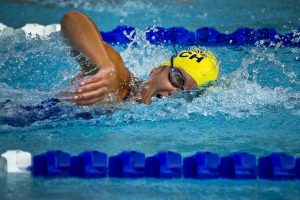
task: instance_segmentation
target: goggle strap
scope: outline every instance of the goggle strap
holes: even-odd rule
[[[176,49],[175,44],[172,42],[173,47],[177,57],[178,53]]]

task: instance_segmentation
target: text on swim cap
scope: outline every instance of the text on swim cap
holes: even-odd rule
[[[182,52],[177,56],[182,57],[189,57],[190,60],[191,58],[191,60],[195,58],[197,59],[196,62],[198,62],[198,63],[202,61],[203,59],[202,55],[201,57],[198,57],[196,53],[188,52]]]

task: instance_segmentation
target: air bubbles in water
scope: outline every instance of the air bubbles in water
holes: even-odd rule
[[[270,107],[283,107],[287,109],[294,109],[299,101],[294,99],[300,94],[289,87],[294,85],[286,85],[286,79],[297,84],[298,79],[297,72],[293,67],[293,61],[299,59],[299,48],[293,48],[288,51],[284,48],[272,46],[269,48],[259,44],[254,47],[239,49],[226,48],[226,51],[222,51],[221,58],[227,54],[236,61],[237,70],[230,74],[221,74],[220,79],[217,83],[202,93],[193,91],[189,94],[176,95],[161,99],[154,98],[153,104],[149,106],[128,102],[116,105],[119,109],[115,109],[108,115],[101,115],[93,113],[94,108],[86,110],[87,114],[81,116],[95,118],[92,123],[107,124],[116,124],[120,122],[130,123],[136,121],[154,121],[188,119],[194,114],[206,116],[214,116],[218,114],[243,118],[252,115],[259,115]],[[53,34],[47,41],[39,38],[29,39],[23,36],[17,36],[0,41],[2,49],[0,66],[6,66],[0,68],[0,76],[4,83],[0,88],[2,94],[0,103],[9,99],[21,105],[27,105],[38,104],[41,100],[51,97],[59,91],[74,91],[78,83],[74,83],[68,86],[69,81],[79,72],[79,66],[69,52],[70,49],[59,35]],[[126,36],[132,41],[120,51],[127,67],[139,78],[145,79],[151,70],[173,54],[172,48],[167,46],[152,45],[146,38],[147,31],[154,31],[158,28],[154,26],[146,30],[137,29]],[[68,113],[62,114],[59,119],[64,119],[72,115],[76,116],[78,111],[67,109]],[[222,69],[229,67],[224,58],[222,65]],[[17,108],[12,107],[7,109],[11,113],[15,112]],[[240,60],[233,52],[243,55]]]

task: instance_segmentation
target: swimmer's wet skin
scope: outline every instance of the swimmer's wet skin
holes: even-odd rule
[[[94,23],[83,13],[73,11],[66,14],[62,19],[61,23],[62,31],[65,37],[73,47],[73,51],[82,53],[87,58],[88,62],[81,62],[77,60],[82,67],[82,72],[77,76],[81,78],[94,71],[94,74],[80,83],[80,85],[75,92],[66,93],[70,98],[64,99],[77,105],[91,105],[103,102],[117,102],[125,100],[134,100],[139,103],[150,104],[152,101],[152,97],[157,97],[168,96],[181,90],[187,90],[201,86],[217,79],[219,72],[219,68],[217,60],[212,52],[201,49],[195,49],[183,51],[172,57],[164,62],[159,66],[153,69],[150,74],[148,80],[142,81],[138,80],[125,66],[120,54],[107,44],[103,40],[99,31]]]

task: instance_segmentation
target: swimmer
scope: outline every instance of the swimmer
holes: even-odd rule
[[[61,21],[61,27],[63,35],[72,47],[72,52],[78,62],[82,67],[82,71],[73,80],[82,80],[76,90],[72,92],[67,93],[68,98],[64,99],[77,105],[91,105],[106,102],[118,102],[126,100],[133,100],[139,103],[148,104],[152,104],[152,97],[158,97],[169,96],[180,91],[199,87],[217,79],[219,71],[218,63],[216,58],[211,52],[200,49],[188,50],[180,52],[164,62],[159,66],[153,69],[150,73],[148,80],[142,81],[135,77],[125,66],[120,54],[103,41],[102,37],[98,29],[92,20],[81,12],[73,11],[64,15]]]

